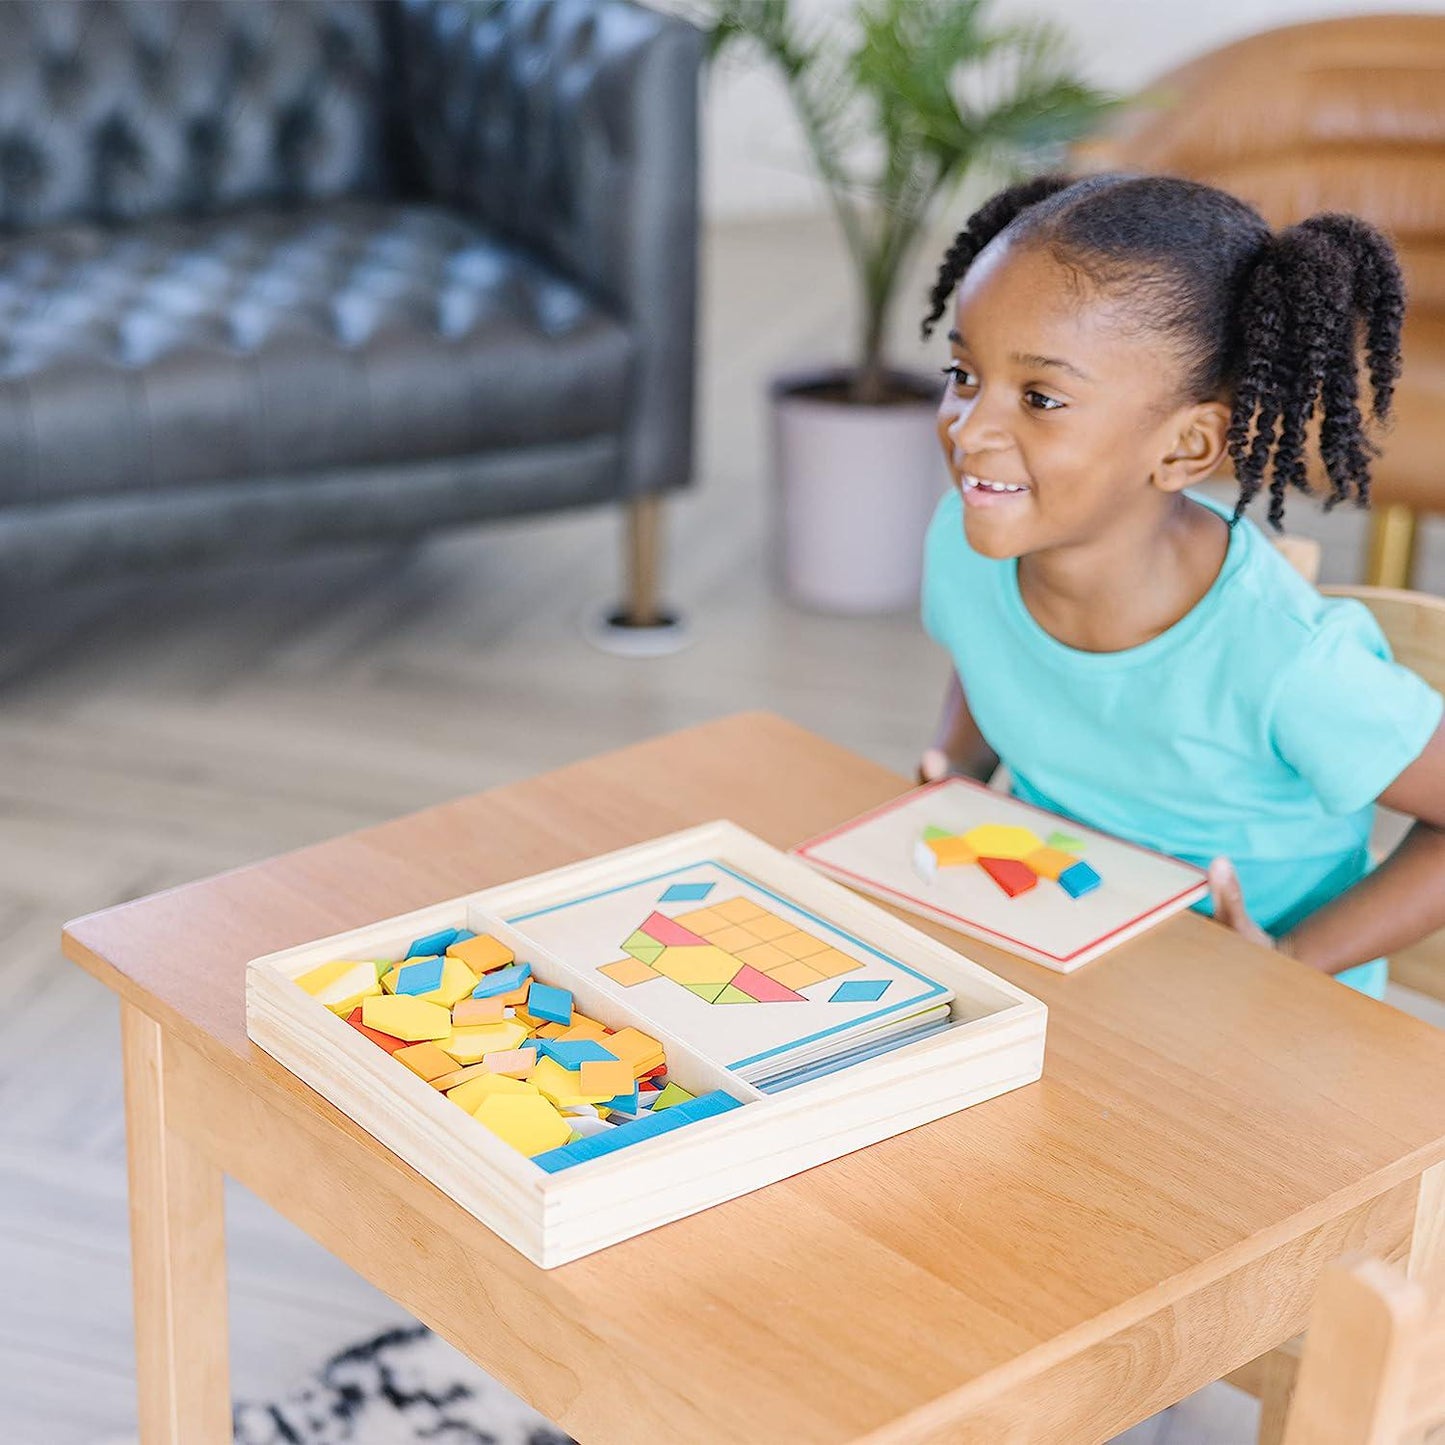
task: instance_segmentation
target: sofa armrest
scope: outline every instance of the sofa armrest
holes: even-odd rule
[[[687,482],[691,467],[698,244],[698,82],[704,43],[695,26],[621,0],[400,0],[404,126],[428,195],[468,211],[496,233],[540,255],[627,324],[637,345],[625,485],[630,493],[661,491]]]

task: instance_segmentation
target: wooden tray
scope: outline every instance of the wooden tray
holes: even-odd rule
[[[1042,1074],[1047,1009],[1033,997],[731,823],[717,822],[253,960],[247,972],[247,1029],[256,1043],[536,1264],[550,1268],[1035,1080]],[[736,871],[861,943],[953,990],[952,1025],[938,1033],[783,1092],[764,1094],[732,1071],[704,1058],[599,985],[595,973],[548,953],[508,918],[706,860]],[[634,1023],[664,1043],[671,1076],[694,1093],[722,1089],[744,1106],[556,1173],[546,1173],[297,987],[291,980],[332,958],[398,958],[412,939],[450,926],[497,935],[533,966],[539,980],[573,990],[579,1008],[613,1028]]]

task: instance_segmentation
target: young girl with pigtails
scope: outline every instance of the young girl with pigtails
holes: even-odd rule
[[[1199,906],[1227,926],[1378,997],[1386,981],[1385,956],[1445,926],[1445,739],[1441,696],[1397,663],[1364,605],[1321,597],[1243,513],[1264,486],[1270,525],[1279,528],[1289,492],[1310,490],[1304,453],[1312,417],[1328,489],[1325,504],[1367,500],[1372,446],[1361,415],[1362,391],[1376,420],[1386,420],[1398,370],[1404,287],[1389,241],[1357,216],[1322,213],[1275,233],[1254,209],[1224,191],[1173,177],[1040,177],[998,193],[970,218],[942,261],[924,336],[953,302],[938,432],[953,482],[928,532],[922,605],[924,625],[954,663],[939,731],[919,770],[925,780],[956,770],[981,776],[1002,760],[1019,799],[1209,869],[1210,897]],[[1377,801],[1417,819],[1400,848],[1373,870],[1366,846]],[[1229,459],[1240,490],[1233,510],[1187,493]]]

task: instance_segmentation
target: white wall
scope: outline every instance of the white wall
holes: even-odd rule
[[[1249,33],[1334,14],[1409,10],[1441,13],[1443,5],[1422,0],[994,0],[991,13],[1004,22],[1039,16],[1053,20],[1073,38],[1080,69],[1095,85],[1130,93],[1183,60]],[[704,114],[704,205],[709,218],[722,220],[815,211],[823,206],[783,90],[764,64],[740,47],[708,75]],[[800,16],[826,23],[829,16],[847,14],[854,0],[795,0]],[[683,0],[651,0],[662,8],[675,8]]]

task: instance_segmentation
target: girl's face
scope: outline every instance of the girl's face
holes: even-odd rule
[[[1000,559],[1090,542],[1141,509],[1154,508],[1218,463],[1177,466],[1182,437],[1186,459],[1211,439],[1188,435],[1199,414],[1212,411],[1220,446],[1229,414],[1220,406],[1179,404],[1179,362],[1120,302],[1101,295],[1042,249],[995,242],[987,246],[965,274],[957,295],[949,377],[938,412],[937,431],[953,480],[963,495],[967,539],[977,552]]]

